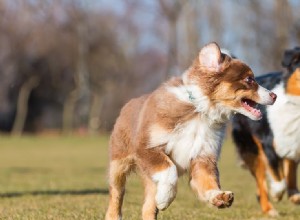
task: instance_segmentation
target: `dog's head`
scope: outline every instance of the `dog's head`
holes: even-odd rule
[[[300,94],[300,47],[295,47],[294,49],[286,50],[284,54],[282,62],[282,66],[286,68],[287,70],[284,74],[284,80],[286,84],[286,91],[288,94],[295,95],[299,96]]]
[[[276,95],[257,84],[252,71],[246,64],[237,59],[234,59],[227,55],[221,52],[219,46],[215,43],[210,43],[201,49],[198,57],[189,71],[185,80],[187,84],[197,85],[203,94],[207,97],[212,108],[218,108],[225,109],[232,113],[237,112],[242,114],[254,120],[260,120],[263,114],[256,107],[257,104],[268,105],[272,105],[276,99]]]

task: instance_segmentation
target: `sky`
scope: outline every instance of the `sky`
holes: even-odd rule
[[[247,30],[243,24],[237,21],[244,19],[244,20],[256,19],[249,14],[249,9],[244,7],[246,0],[223,0],[222,3],[223,14],[221,19],[223,26],[222,31],[222,44],[221,46],[226,48],[233,52],[236,56],[252,65],[258,74],[266,70],[261,65],[260,67],[258,57],[252,54],[256,54],[255,42],[257,40],[257,33]],[[140,27],[148,27],[155,22],[157,22],[156,14],[159,7],[158,0],[135,0],[138,1],[142,1],[144,6],[141,11],[136,12],[132,17]],[[81,0],[87,7],[92,8],[111,11],[113,13],[120,15],[124,15],[126,7],[125,0]],[[149,47],[158,48],[163,50],[167,50],[166,42],[161,40],[159,36],[151,29],[144,28],[140,37],[142,38],[138,43],[138,47],[142,50]],[[211,29],[208,23],[202,22],[199,32],[201,39],[200,45],[204,45],[204,44],[214,40]],[[271,7],[275,0],[263,0],[264,11],[272,10]],[[289,2],[293,5],[295,11],[299,6],[299,0],[290,0]],[[242,39],[246,37],[248,43],[253,46],[250,48],[246,48]],[[202,7],[206,0],[190,0],[195,2],[199,2],[199,6]],[[293,47],[296,45],[292,38],[289,43],[289,47]],[[262,20],[261,23],[267,26],[268,25],[267,20]],[[270,37],[274,37],[271,34]]]

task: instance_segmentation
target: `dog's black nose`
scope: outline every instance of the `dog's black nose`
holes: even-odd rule
[[[277,96],[275,93],[271,92],[269,94],[274,101],[275,103]]]

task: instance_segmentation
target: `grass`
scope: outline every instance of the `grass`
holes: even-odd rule
[[[26,220],[61,219],[78,219],[82,220],[103,219],[108,202],[107,167],[108,160],[107,137],[34,137],[12,138],[0,135],[0,219]],[[233,145],[230,141],[226,141],[223,148],[219,164],[222,188],[226,190],[232,190],[235,194],[235,202],[231,208],[223,210],[211,208],[197,200],[195,194],[189,189],[187,176],[180,179],[177,197],[170,207],[159,215],[159,219],[169,220],[214,219],[226,220],[237,219],[273,219],[260,214],[260,209],[255,197],[255,183],[249,172],[238,167]],[[123,210],[124,219],[130,220],[141,219],[140,215],[143,198],[143,190],[139,178],[133,174],[128,180]],[[300,208],[292,204],[285,197],[282,202],[274,205],[281,214],[280,219],[297,219],[300,214]]]

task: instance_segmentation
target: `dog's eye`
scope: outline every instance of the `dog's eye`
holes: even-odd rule
[[[255,81],[256,80],[252,77],[250,76],[245,79],[245,80],[247,84],[253,84]]]
[[[299,55],[298,57],[295,57],[292,62],[293,63],[298,63],[300,59]]]

